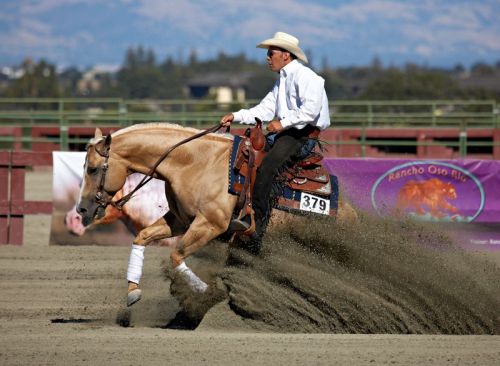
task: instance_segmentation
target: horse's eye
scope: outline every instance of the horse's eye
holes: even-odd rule
[[[91,175],[96,174],[98,169],[95,167],[87,167],[87,174]]]

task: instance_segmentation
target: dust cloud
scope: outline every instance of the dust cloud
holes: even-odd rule
[[[187,313],[205,328],[246,328],[254,330],[301,333],[480,334],[500,334],[500,269],[492,263],[454,246],[449,237],[434,226],[410,221],[393,221],[362,215],[359,223],[342,225],[329,218],[315,217],[293,218],[286,226],[273,228],[265,237],[261,255],[255,256],[221,242],[214,241],[192,261],[193,270],[211,285],[205,297],[192,296],[167,268],[165,272],[172,281],[171,290]]]

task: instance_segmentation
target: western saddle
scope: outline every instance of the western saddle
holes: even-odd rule
[[[235,210],[239,219],[240,219],[250,214],[251,222],[250,228],[239,235],[251,235],[255,230],[254,212],[252,206],[252,194],[256,176],[257,170],[266,154],[266,137],[263,132],[262,127],[262,121],[256,118],[256,126],[252,128],[247,129],[238,149],[232,168],[235,173],[244,177],[244,183],[234,182],[231,190],[240,195]],[[304,156],[301,156],[299,161],[292,166],[286,168],[282,175],[278,178],[283,185],[294,191],[304,192],[325,197],[329,197],[332,192],[329,172],[320,164],[324,156],[314,147],[318,146],[317,141],[319,134],[319,130],[309,137],[315,140],[310,150],[305,152]],[[288,207],[292,209],[299,209],[299,202],[279,197],[277,202],[282,206]]]

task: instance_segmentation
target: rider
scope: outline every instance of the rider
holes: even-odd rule
[[[262,237],[265,230],[270,213],[271,205],[270,198],[274,178],[287,163],[297,158],[310,136],[318,134],[320,130],[324,130],[330,125],[328,101],[324,86],[324,79],[298,61],[308,62],[307,57],[299,46],[299,40],[292,35],[282,32],[276,32],[274,37],[263,41],[256,47],[267,49],[267,62],[270,69],[280,75],[272,89],[257,106],[249,109],[243,109],[223,116],[220,121],[221,125],[227,127],[234,121],[246,124],[255,124],[255,118],[265,121],[270,121],[267,127],[268,132],[275,134],[274,141],[257,172],[252,201],[255,217],[256,230],[253,239],[254,251],[259,252]],[[229,228],[236,231],[249,229],[251,223],[248,215],[239,220],[233,220]]]

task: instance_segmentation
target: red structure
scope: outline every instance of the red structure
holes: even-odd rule
[[[460,151],[460,143],[463,142],[467,148],[466,157],[476,159],[500,159],[500,129],[486,128],[468,129],[465,133],[459,128],[371,128],[364,129],[355,128],[351,129],[328,129],[322,133],[321,139],[329,143],[327,157],[363,157],[386,158],[433,159],[454,159],[461,158]]]
[[[500,128],[479,128],[467,129],[465,132],[458,128],[335,128],[331,128],[322,132],[320,139],[325,142],[326,151],[325,156],[329,158],[344,157],[400,158],[415,159],[454,159],[461,158],[460,149],[460,144],[464,143],[467,148],[466,157],[473,159],[493,159],[500,160]],[[231,131],[238,134],[243,133],[244,129],[237,128]]]
[[[325,156],[330,158],[341,157],[405,158],[410,159],[452,159],[461,158],[465,148],[465,157],[475,159],[493,159],[500,160],[500,128],[469,128],[465,130],[457,128],[382,128],[331,128],[322,133],[321,139],[325,141],[326,152]],[[24,214],[52,214],[52,202],[26,201],[24,196],[26,167],[52,166],[52,151],[60,150],[59,139],[61,131],[59,127],[31,126],[27,142],[31,144],[31,151],[22,151],[23,128],[17,127],[0,127],[0,136],[7,136],[13,140],[10,146],[11,151],[0,151],[0,244],[22,244],[23,234]],[[94,136],[95,127],[87,126],[70,126],[67,131],[69,139],[87,140]],[[103,134],[108,134],[119,128],[116,126],[102,126]],[[69,145],[70,150],[83,150],[83,143]],[[239,126],[231,131],[236,134],[244,134],[245,128]]]
[[[24,215],[31,214],[52,214],[52,202],[42,201],[25,201],[25,175],[27,167],[40,166],[52,166],[52,153],[46,152],[0,151],[0,244],[8,244],[21,245],[23,241],[23,235]]]
[[[50,141],[55,139],[58,140],[60,135],[60,127],[48,127],[36,126],[31,128],[31,136],[32,140],[31,147],[32,151],[57,151],[61,150],[60,146],[58,142]],[[88,140],[94,136],[95,132],[95,127],[89,127],[73,126],[68,128],[68,137],[75,139],[79,139]],[[119,129],[118,127],[107,127],[105,126],[100,128],[105,135],[113,132]],[[82,150],[85,145],[84,143],[80,145],[80,149],[72,148],[70,145],[70,150]]]
[[[476,159],[500,159],[500,128],[469,128],[465,130],[458,128],[388,128],[379,127],[377,128],[332,128],[323,132],[321,137],[326,143],[326,157],[366,157],[389,158],[432,159],[448,159],[461,158],[460,143],[465,149],[465,157]],[[59,144],[61,129],[56,126],[31,126],[28,132],[31,136],[24,136],[32,151],[48,152],[62,150]],[[86,142],[94,136],[95,127],[87,126],[69,126],[67,132],[70,151],[82,151]],[[9,148],[16,151],[22,148],[21,139],[23,135],[21,127],[0,127],[0,136],[8,136],[15,140]],[[116,126],[101,126],[104,135],[120,129]],[[232,129],[232,133],[243,134],[246,128],[238,126]]]

